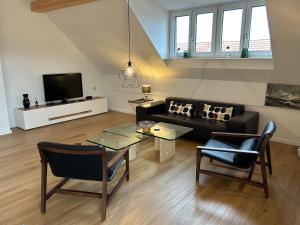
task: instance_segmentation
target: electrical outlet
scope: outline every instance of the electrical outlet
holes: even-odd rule
[[[95,86],[93,86],[93,91],[96,91],[97,89],[97,87]]]

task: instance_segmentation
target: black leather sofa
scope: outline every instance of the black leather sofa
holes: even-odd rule
[[[185,137],[197,140],[203,142],[205,142],[210,139],[211,132],[221,132],[244,133],[251,133],[256,134],[258,130],[259,117],[259,113],[255,112],[245,111],[245,106],[238,104],[226,103],[192,99],[180,98],[169,97],[164,101],[155,102],[136,107],[136,118],[137,122],[144,120],[151,120],[157,122],[163,122],[189,127],[194,128],[194,130],[186,135]],[[225,122],[221,121],[211,120],[202,118],[202,112],[205,104],[209,104],[216,107],[218,106],[223,107],[233,107],[233,115],[230,120]],[[193,104],[194,110],[192,117],[187,117],[178,115],[170,114],[168,111],[171,101],[181,102],[182,103]]]

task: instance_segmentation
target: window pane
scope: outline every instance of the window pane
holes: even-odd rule
[[[190,24],[189,16],[179,16],[181,17],[176,17],[176,43],[175,48],[176,46],[176,52],[183,52],[189,49],[189,30]]]
[[[222,52],[225,52],[240,51],[241,27],[242,28],[243,9],[234,9],[236,10],[232,10],[224,11],[223,18],[222,40]]]
[[[258,7],[253,7],[252,10],[251,26],[250,35],[249,50],[252,51],[270,51],[271,49],[271,44],[269,30],[267,15],[266,6],[260,6]]]
[[[207,13],[205,14],[198,14],[197,17],[197,25],[196,44],[196,52],[211,52],[212,48],[212,41],[213,21],[213,13]]]

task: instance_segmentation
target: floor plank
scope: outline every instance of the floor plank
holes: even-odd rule
[[[199,183],[195,183],[195,148],[199,143],[186,140],[177,140],[175,157],[163,163],[159,163],[159,157],[158,152],[154,151],[154,140],[150,139],[141,144],[137,159],[130,163],[130,181],[124,183],[109,207],[107,213],[107,221],[103,224],[116,225],[158,225],[245,224],[249,225],[258,224],[275,225],[290,224],[300,224],[300,172],[299,161],[295,147],[277,143],[271,143],[274,175],[269,176],[270,198],[265,200],[262,189],[218,178],[201,175]],[[101,202],[97,199],[91,198],[55,194],[47,203],[47,212],[44,216],[39,213],[40,187],[40,168],[39,157],[36,145],[39,141],[52,141],[66,143],[73,143],[82,142],[100,132],[105,128],[135,120],[134,116],[127,114],[114,112],[31,130],[26,132],[19,129],[14,129],[13,134],[0,137],[0,225],[18,225],[22,224],[31,225],[63,225],[100,224],[100,210]],[[72,181],[65,186],[87,191],[101,191],[101,184],[95,182],[77,181]],[[228,169],[205,160],[203,167],[230,172]],[[52,176],[49,170],[49,186],[54,186],[58,179]],[[254,179],[260,179],[259,169],[255,169]]]

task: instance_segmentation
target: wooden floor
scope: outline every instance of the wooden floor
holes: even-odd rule
[[[300,164],[295,147],[276,143],[271,144],[274,169],[274,174],[269,176],[270,198],[264,199],[263,189],[213,177],[201,175],[199,183],[195,183],[195,148],[198,143],[185,140],[178,140],[176,148],[176,156],[164,163],[159,163],[158,153],[154,151],[154,140],[148,140],[141,144],[137,159],[130,163],[131,176],[129,182],[125,182],[107,210],[107,221],[103,224],[116,225],[156,225],[229,224],[238,225],[242,224],[287,225],[300,224]],[[67,143],[83,142],[88,138],[94,136],[104,128],[130,121],[134,121],[134,116],[115,112],[32,130],[26,132],[19,129],[14,129],[13,134],[0,137],[0,225],[7,225],[51,225],[77,225],[81,224],[86,225],[100,224],[100,200],[92,198],[62,195],[57,194],[48,201],[47,212],[44,216],[39,213],[40,187],[40,168],[39,157],[36,145],[38,141],[51,141]],[[78,181],[71,181],[67,186],[81,190],[96,191],[101,191],[101,183]],[[229,169],[209,163],[207,159],[202,167],[214,169]],[[49,170],[49,185],[53,186],[58,180],[51,175]],[[260,174],[257,168],[253,177],[258,179]]]

